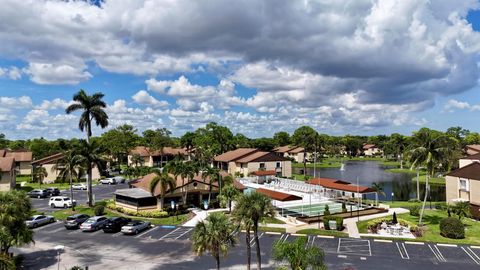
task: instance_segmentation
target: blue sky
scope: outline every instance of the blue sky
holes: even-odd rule
[[[270,2],[248,1],[230,4],[225,1],[212,1],[206,4],[162,1],[106,1],[98,6],[85,1],[20,1],[7,0],[0,12],[0,40],[0,131],[13,139],[39,137],[53,138],[82,136],[77,128],[77,115],[64,115],[64,110],[77,90],[84,89],[91,93],[98,91],[104,92],[110,118],[110,128],[126,123],[135,125],[139,130],[165,127],[180,135],[214,121],[251,137],[271,136],[281,130],[292,132],[301,125],[310,125],[320,132],[334,135],[353,134],[389,134],[396,132],[407,134],[423,126],[444,130],[454,125],[478,132],[478,117],[480,110],[479,80],[480,14],[478,1],[418,1],[414,3],[403,1],[383,1],[281,2],[272,7]]]

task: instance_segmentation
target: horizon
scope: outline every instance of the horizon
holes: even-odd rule
[[[149,1],[86,1],[58,2],[46,1],[20,2],[11,0],[5,2],[0,14],[4,19],[0,24],[0,130],[10,140],[35,138],[58,139],[83,138],[84,134],[78,130],[78,115],[63,113],[78,89],[104,93],[111,125],[105,130],[94,128],[94,137],[121,124],[131,124],[141,132],[146,129],[167,128],[176,137],[214,121],[250,138],[271,137],[275,132],[286,131],[290,134],[297,128],[306,124],[320,133],[336,136],[352,135],[367,136],[397,133],[408,135],[422,127],[443,131],[455,125],[478,133],[478,115],[480,111],[479,79],[480,27],[480,1],[417,3],[360,1],[347,4],[320,4],[313,2],[294,2],[276,3],[249,1],[234,4],[218,1],[202,4],[178,2],[154,5]]]

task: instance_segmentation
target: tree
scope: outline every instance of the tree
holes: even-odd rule
[[[245,230],[245,240],[247,252],[247,270],[250,270],[251,266],[251,235],[250,233],[252,229],[253,223],[251,216],[251,208],[250,210],[251,197],[247,195],[243,194],[244,195],[239,196],[236,202],[236,206],[232,214],[236,223],[243,227]]]
[[[457,215],[459,220],[460,220],[465,217],[470,217],[470,206],[469,202],[458,202],[451,208],[453,208],[453,212]]]
[[[144,160],[144,158],[139,154],[133,154],[131,158],[131,163],[135,165],[135,167],[143,166]]]
[[[307,155],[306,157],[307,152],[311,152],[313,150],[312,148],[316,141],[317,137],[317,133],[315,130],[308,126],[303,126],[295,130],[294,134],[292,136],[292,140],[295,145],[300,146],[304,148],[304,158],[303,162],[304,166],[304,176],[306,176],[306,169]]]
[[[81,156],[80,163],[86,169],[87,173],[87,191],[89,190],[91,191],[86,193],[88,193],[88,204],[91,208],[93,206],[93,202],[92,183],[92,171],[94,166],[96,166],[100,172],[104,168],[104,160],[102,156],[104,151],[95,140],[89,143],[88,141],[84,140],[79,140],[78,144],[75,147],[74,151],[80,156]]]
[[[217,182],[217,185],[220,181],[220,177],[219,172],[221,171],[217,168],[208,166],[204,168],[203,168],[201,176],[204,182],[206,183],[208,177],[209,193],[208,200],[208,204],[210,205],[211,198],[213,186],[214,181],[215,182]]]
[[[400,162],[400,168],[403,169],[403,154],[407,145],[407,141],[406,137],[402,135],[397,133],[392,133],[394,134],[391,134],[390,138],[385,144],[384,151],[386,154],[389,153],[393,154],[397,160],[398,161]]]
[[[102,128],[106,128],[108,125],[108,116],[104,109],[106,108],[106,104],[103,100],[104,94],[99,92],[89,95],[82,89],[73,96],[74,103],[70,105],[66,108],[66,113],[69,114],[78,111],[82,112],[80,117],[79,124],[79,128],[82,132],[85,131],[87,135],[86,139],[86,143],[90,145],[90,138],[92,135],[92,121],[95,121],[96,126],[100,126]],[[92,176],[91,165],[89,165],[90,169],[91,170],[87,170],[87,183],[88,205],[92,206],[93,193],[92,188]]]
[[[411,138],[411,148],[408,153],[412,168],[415,168],[424,165],[427,171],[426,178],[426,190],[419,221],[420,225],[421,224],[429,188],[428,181],[430,177],[433,177],[435,170],[438,166],[446,161],[453,154],[452,146],[457,146],[457,141],[453,138],[434,130],[431,130],[427,128],[423,128],[416,132],[415,132]]]
[[[233,236],[234,228],[228,219],[223,213],[214,212],[209,214],[205,220],[201,221],[196,225],[192,236],[193,244],[193,249],[196,254],[200,256],[207,252],[208,252],[216,259],[216,268],[220,270],[220,255],[225,257],[228,253],[228,249],[236,244],[236,238]]]
[[[254,148],[257,148],[263,151],[271,151],[275,146],[275,142],[272,138],[262,137],[263,138],[258,138],[253,140],[252,144]]]
[[[279,147],[280,146],[285,146],[290,144],[291,143],[291,139],[289,133],[284,131],[281,131],[274,134],[273,139],[275,143],[275,146]]]
[[[176,181],[166,172],[161,172],[160,170],[156,170],[153,172],[157,175],[153,178],[150,184],[150,191],[153,196],[158,185],[160,192],[161,193],[157,196],[159,204],[156,205],[158,205],[158,209],[163,210],[164,206],[164,201],[165,195],[167,191],[173,192],[176,186]]]
[[[229,212],[233,211],[232,210],[232,201],[239,195],[239,191],[232,185],[228,185],[221,190],[221,196],[227,200],[227,204],[229,208]]]
[[[143,133],[144,144],[152,150],[155,151],[155,150],[159,150],[161,155],[160,166],[161,167],[163,167],[163,164],[164,148],[172,143],[172,141],[170,137],[171,133],[168,129],[164,128],[160,128],[162,129],[150,130],[145,130]]]
[[[8,141],[6,138],[5,134],[4,133],[0,133],[0,149],[2,149],[6,148],[9,142]]]
[[[327,270],[326,266],[324,263],[324,252],[319,248],[315,246],[308,246],[306,237],[298,237],[295,241],[289,242],[280,240],[276,240],[273,245],[273,252],[272,256],[275,261],[281,263],[286,261],[292,270],[316,269],[321,270]]]
[[[254,233],[254,239],[256,247],[257,263],[257,269],[261,269],[261,255],[258,234],[258,229],[259,221],[268,216],[273,216],[274,213],[272,204],[270,199],[262,194],[256,192],[240,197],[237,204],[242,204],[246,207],[239,208],[238,212],[235,207],[234,213],[236,210],[235,216],[245,222],[250,222]]]
[[[383,189],[383,185],[379,183],[373,182],[371,188],[378,194],[384,197],[386,197],[386,194]]]
[[[465,138],[465,144],[470,145],[476,144],[480,144],[480,134],[476,132],[470,132]]]
[[[25,192],[15,191],[0,192],[0,257],[4,258],[8,257],[10,248],[14,246],[20,246],[34,242],[33,239],[33,231],[26,226],[25,222],[30,216],[32,209],[31,202]]]
[[[187,152],[189,156],[190,161],[191,159],[191,153],[193,150],[195,146],[195,138],[196,134],[193,132],[186,132],[180,139],[180,146],[186,149]]]
[[[238,133],[233,137],[235,148],[247,148],[252,147],[251,140],[252,139],[250,139],[244,135],[240,133]]]
[[[59,171],[59,177],[62,179],[69,179],[70,187],[70,193],[71,199],[73,202],[74,198],[73,188],[72,186],[73,178],[78,179],[80,172],[82,169],[82,157],[78,155],[75,151],[69,151],[65,153],[63,158],[52,167],[52,171]],[[75,211],[75,206],[76,205],[72,204],[72,211]]]
[[[36,181],[41,185],[43,182],[44,178],[48,176],[48,173],[45,167],[39,166],[40,167],[35,167],[33,171],[33,177],[34,181]]]
[[[137,130],[132,125],[124,124],[106,132],[102,134],[101,139],[102,145],[108,150],[108,154],[112,155],[121,164],[122,160],[126,160],[126,159],[131,149],[138,145],[138,143],[141,139],[139,135],[136,134]]]

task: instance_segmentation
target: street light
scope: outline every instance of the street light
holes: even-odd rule
[[[391,195],[391,200],[393,203],[394,197],[394,192],[392,192]]]
[[[53,248],[57,251],[57,270],[61,269],[60,268],[60,255],[62,251],[63,251],[65,247],[62,245],[58,245]]]

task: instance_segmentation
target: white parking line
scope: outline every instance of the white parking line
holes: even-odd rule
[[[149,229],[146,230],[146,231],[135,236],[135,238],[137,238],[141,237],[146,234],[154,231],[160,228],[160,226],[157,226],[157,227]]]
[[[291,235],[287,234],[286,235],[282,242],[286,242],[287,238]]]
[[[439,250],[437,246],[433,245],[427,244],[427,245],[435,256],[439,262],[446,262],[445,258],[443,256]],[[431,247],[433,246],[433,248]]]
[[[365,257],[360,257],[360,260],[364,260],[364,261],[368,259]]]
[[[453,244],[446,244],[438,243],[437,246],[450,247],[457,247],[457,245]]]
[[[176,240],[183,236],[192,230],[194,229],[192,228],[189,229],[176,238],[174,239]]]
[[[179,227],[170,232],[166,234],[160,238],[158,239],[160,240],[164,239],[172,234],[176,233],[175,232],[180,230],[181,229],[183,228],[181,227]]]
[[[469,247],[461,247],[462,250],[478,265],[480,265],[480,257]]]
[[[334,236],[320,235],[316,235],[317,238],[324,238],[333,239],[334,237]]]
[[[379,239],[375,239],[372,241],[377,242],[387,243],[391,243],[394,241],[390,240]]]
[[[426,243],[422,242],[414,242],[406,241],[403,243],[407,244],[416,245],[423,245]]]
[[[336,257],[341,258],[347,258],[347,256],[345,255],[339,255]]]
[[[121,235],[122,234],[121,230],[120,232],[115,233],[111,235],[113,237],[117,237]]]
[[[271,235],[280,235],[283,233],[277,232],[266,232],[266,234]]]
[[[255,246],[255,241],[254,243],[255,239],[254,237],[253,237],[250,242],[250,246],[252,247]],[[261,233],[258,238],[259,239],[265,234],[263,233]]]
[[[396,244],[396,245],[399,252],[403,260],[404,259],[410,259],[408,253],[404,244],[405,243],[400,243],[400,245],[397,241]]]
[[[338,246],[337,249],[337,253],[345,253],[343,254],[366,256],[364,255],[372,256],[370,240],[356,239],[343,238],[339,238]],[[365,249],[361,249],[361,247],[365,247]],[[353,248],[354,250],[351,249]]]

